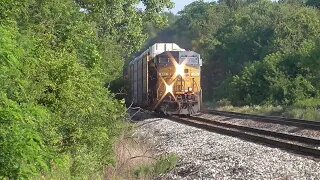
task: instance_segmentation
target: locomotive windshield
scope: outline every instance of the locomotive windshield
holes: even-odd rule
[[[158,59],[158,63],[161,64],[166,64],[170,63],[170,59],[167,57],[159,57]]]
[[[182,51],[180,52],[179,53],[179,64],[183,63],[187,65],[199,66],[200,65],[201,67],[202,63],[200,57],[200,55],[199,54],[192,51]]]
[[[199,59],[200,58],[196,57],[191,56],[191,57],[186,56],[184,57],[180,57],[179,59],[179,63],[180,65],[183,61],[185,63],[183,64],[192,65],[198,65],[199,63]]]
[[[170,59],[175,60],[178,64],[182,64],[194,66],[202,66],[202,62],[199,54],[192,51],[167,51],[169,52],[165,52],[157,56],[157,60],[156,63],[160,64],[164,64],[168,65],[173,63],[171,61]]]

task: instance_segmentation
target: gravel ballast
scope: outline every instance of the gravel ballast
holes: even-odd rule
[[[298,127],[273,123],[271,123],[260,121],[248,119],[230,118],[230,117],[215,115],[208,114],[204,114],[199,117],[202,117],[208,119],[212,119],[223,122],[228,123],[255,128],[268,130],[278,132],[297,135],[301,136],[308,137],[315,139],[320,139],[320,131],[316,130],[300,128]]]
[[[320,162],[319,160],[294,154],[281,149],[269,147],[265,145],[257,144],[245,141],[237,138],[226,136],[177,123],[166,119],[156,118],[149,118],[137,123],[137,129],[135,133],[136,137],[151,144],[157,154],[173,153],[179,156],[180,159],[176,169],[164,177],[166,179],[320,179]]]

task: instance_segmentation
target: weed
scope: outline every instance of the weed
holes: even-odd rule
[[[237,107],[229,105],[230,106],[223,106],[215,108],[218,110],[236,112],[250,114],[262,115],[275,116],[280,116],[290,118],[294,118],[307,120],[316,121],[320,121],[320,109],[316,108],[319,106],[317,101],[307,100],[309,101],[300,102],[294,106],[289,107],[275,106],[264,105],[260,106],[247,106]]]
[[[320,121],[320,110],[313,108],[305,108],[307,109],[299,108],[288,108],[284,113],[283,115],[286,117],[302,119],[314,121]]]
[[[127,136],[124,135],[118,142],[115,147],[116,157],[116,164],[112,167],[107,167],[105,174],[105,179],[116,179],[114,180],[123,179],[151,179],[156,177],[161,176],[166,173],[173,169],[176,165],[178,160],[177,156],[172,154],[160,156],[160,157],[156,156],[153,151],[151,146],[147,142],[145,139],[137,139],[127,135]]]
[[[148,179],[152,177],[158,177],[163,175],[169,172],[176,167],[178,161],[178,157],[177,156],[173,154],[168,154],[170,155],[162,156],[159,158],[157,160],[154,164],[148,166],[144,165],[141,166],[137,168],[134,172],[135,177],[138,179]]]

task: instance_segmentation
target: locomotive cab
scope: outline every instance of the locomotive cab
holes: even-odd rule
[[[182,49],[174,43],[158,43],[150,47],[139,56],[129,63],[128,74],[130,79],[131,101],[129,104],[133,104],[145,108],[155,111],[159,111],[168,114],[193,114],[200,111],[200,106],[202,101],[201,92],[200,76],[202,61],[199,54],[195,52]]]
[[[157,95],[150,98],[154,100],[152,101],[158,103],[154,105],[154,109],[168,114],[192,114],[196,113],[200,110],[201,98],[200,73],[201,62],[200,55],[192,51],[167,51],[160,54],[155,57],[152,63],[156,66],[153,70],[157,71],[157,88],[152,89],[153,84],[150,87],[152,90],[151,94]],[[150,74],[156,74],[150,70]]]

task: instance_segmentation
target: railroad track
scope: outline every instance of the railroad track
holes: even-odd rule
[[[320,130],[320,120],[319,122],[315,121],[310,121],[299,119],[287,118],[275,116],[266,116],[258,115],[248,114],[233,112],[222,111],[214,110],[205,110],[201,113],[212,114],[235,118],[243,119],[247,119],[254,120],[260,122],[265,122],[277,124],[287,125],[292,126],[305,128],[309,129]]]
[[[191,116],[189,117],[183,118],[176,116],[170,116],[169,119],[177,122],[196,127],[210,131],[216,132],[222,134],[231,136],[255,142],[266,144],[273,147],[276,147],[288,150],[298,154],[320,158],[320,140],[307,137],[300,136],[289,134],[282,133],[260,129],[228,123],[203,118],[195,116]]]

